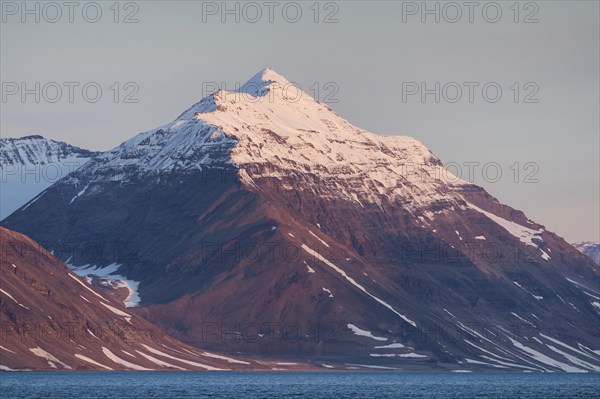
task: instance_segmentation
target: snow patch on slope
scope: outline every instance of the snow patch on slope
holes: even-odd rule
[[[382,337],[378,337],[372,334],[370,331],[361,329],[355,325],[353,324],[347,324],[347,326],[355,335],[370,338],[379,341],[387,341],[387,338]]]
[[[543,296],[535,295],[522,286],[522,285],[515,281],[513,281],[513,283],[524,291],[531,295],[533,297],[538,300],[543,300]]]
[[[107,348],[102,346],[102,350],[106,357],[110,359],[112,361],[116,363],[126,367],[133,370],[142,371],[152,371],[152,369],[149,369],[130,362],[123,359],[119,357],[112,352]]]
[[[51,354],[39,347],[35,347],[37,348],[30,348],[29,350],[34,354],[39,357],[46,359],[50,367],[57,369],[56,364],[60,364],[63,368],[68,370],[72,369],[70,366],[64,363]]]
[[[208,370],[217,371],[222,371],[226,369],[221,369],[211,366],[204,364],[183,359],[172,356],[157,349],[151,347],[145,344],[141,344],[144,348],[154,354],[158,355],[187,364],[198,367]]]
[[[4,290],[2,289],[0,289],[0,292],[6,295],[7,296],[18,305],[28,310],[30,309],[26,306],[17,301],[14,297]]]
[[[74,356],[86,362],[97,366],[103,368],[107,370],[114,370],[114,369],[108,366],[102,364],[86,356],[79,354],[75,354]]]
[[[207,352],[200,353],[204,356],[217,359],[224,360],[230,363],[236,364],[240,364],[249,365],[250,363],[221,355],[216,354]]]
[[[469,207],[483,214],[510,233],[512,235],[517,238],[523,243],[530,246],[539,247],[533,240],[541,240],[541,234],[543,233],[543,229],[537,230],[531,229],[520,225],[514,222],[507,220],[467,202]],[[549,259],[549,256],[541,249],[544,259]]]
[[[103,267],[92,265],[75,266],[70,264],[67,264],[76,274],[82,277],[90,277],[97,278],[109,281],[109,284],[114,288],[126,288],[129,293],[124,302],[125,307],[133,307],[138,306],[140,302],[139,289],[139,281],[135,281],[117,273],[121,265],[116,263],[111,264]]]
[[[93,290],[84,283],[81,281],[76,277],[69,273],[69,276],[74,280],[84,287],[87,290],[96,296],[105,301],[107,301],[105,298]]]
[[[115,314],[120,316],[124,317],[127,322],[131,323],[131,319],[132,317],[131,315],[116,308],[103,302],[100,302],[101,306],[102,305],[108,309]]]

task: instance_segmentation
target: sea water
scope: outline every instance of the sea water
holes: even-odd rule
[[[22,372],[16,373],[0,373],[0,398],[86,399],[90,398],[135,399],[216,398],[331,398],[335,399],[356,398],[380,399],[385,398],[461,398],[515,398],[528,399],[573,398],[600,398],[600,374],[532,373],[435,373],[349,372],[276,372]]]

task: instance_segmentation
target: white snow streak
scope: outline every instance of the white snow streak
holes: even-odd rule
[[[57,358],[43,349],[39,347],[35,347],[37,348],[30,348],[29,350],[37,356],[46,359],[51,368],[57,368],[55,363],[57,363],[61,365],[64,369],[68,369],[68,370],[72,369],[70,366],[57,359]]]
[[[86,356],[79,354],[75,354],[74,356],[84,361],[97,366],[103,368],[107,370],[114,370],[114,369],[108,366],[102,364]]]
[[[142,344],[142,346],[152,353],[155,354],[171,359],[190,365],[206,369],[207,370],[220,371],[225,369],[221,369],[204,364],[191,361],[175,357],[144,344]]]
[[[106,356],[111,360],[116,363],[124,366],[130,369],[141,371],[152,371],[152,369],[149,369],[130,362],[123,359],[119,357],[112,352],[107,348],[102,346],[102,350],[105,355]]]
[[[155,358],[138,350],[136,350],[136,352],[150,361],[155,364],[164,367],[173,368],[184,371],[187,370],[183,368],[169,363],[165,361]]]
[[[69,273],[69,276],[85,288],[96,296],[105,301],[109,301],[104,298],[104,297],[97,293],[76,277]]]
[[[221,355],[216,354],[207,352],[202,352],[202,355],[208,357],[228,361],[226,362],[237,364],[242,364],[249,365],[250,363],[243,361],[235,359]]]
[[[377,297],[368,292],[363,286],[357,283],[354,279],[349,276],[341,269],[336,266],[317,252],[313,250],[305,244],[302,244],[302,248],[310,254],[314,256],[333,269],[343,276],[346,280],[356,287],[358,288],[376,301],[390,310],[411,325],[416,328],[417,327],[416,323],[404,315],[395,310],[391,305]]]
[[[126,319],[125,320],[131,323],[131,319],[132,317],[131,315],[116,308],[112,306],[102,302],[100,302],[101,304],[107,308],[112,312],[117,315],[122,316]]]
[[[347,326],[355,335],[360,336],[366,337],[379,341],[387,341],[387,338],[379,337],[375,336],[369,331],[361,329],[353,324],[347,324]]]
[[[1,292],[7,296],[12,300],[18,305],[28,310],[30,309],[26,306],[17,301],[14,297],[4,290],[2,289],[0,289],[0,293]]]

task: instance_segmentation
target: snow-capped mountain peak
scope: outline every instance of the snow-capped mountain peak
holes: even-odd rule
[[[252,102],[256,101],[251,97],[261,97],[270,93],[275,94],[270,90],[274,87],[284,88],[287,90],[300,91],[297,85],[291,84],[288,80],[271,69],[267,67],[257,73],[240,86],[232,90],[220,90],[205,97],[185,111],[174,122],[191,119],[197,114],[211,113],[217,110],[217,106],[224,103],[227,98],[239,98],[243,97]],[[300,96],[306,96],[305,92],[300,94]]]
[[[267,67],[257,73],[240,87],[237,91],[241,93],[246,93],[255,96],[263,96],[267,94],[270,86],[277,84],[283,87],[292,85],[286,78]]]
[[[243,182],[252,187],[251,179],[309,174],[318,179],[334,178],[345,183],[322,194],[334,197],[340,196],[351,201],[380,203],[383,197],[393,200],[403,197],[413,204],[426,203],[442,199],[439,188],[442,178],[449,177],[450,183],[463,185],[461,181],[442,169],[441,162],[421,143],[413,138],[401,136],[379,136],[354,126],[339,116],[327,106],[318,102],[271,69],[266,68],[255,75],[237,90],[220,90],[207,96],[184,112],[173,122],[134,137],[83,168],[84,180],[120,180],[148,174],[193,171],[208,167],[234,166],[239,169]],[[313,180],[305,182],[305,189],[322,191]]]

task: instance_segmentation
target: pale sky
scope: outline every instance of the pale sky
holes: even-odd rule
[[[69,9],[63,5],[59,11],[43,2],[27,2],[32,9],[39,3],[39,22],[21,8],[24,3],[3,1],[0,37],[2,94],[0,136],[13,137],[36,134],[95,150],[108,150],[134,135],[169,122],[206,93],[207,83],[233,88],[267,65],[312,95],[316,95],[353,124],[378,134],[414,136],[428,146],[445,164],[460,164],[463,179],[467,179],[468,163],[477,162],[474,182],[484,186],[491,194],[570,241],[599,240],[600,233],[599,12],[598,1],[553,1],[523,2],[515,9],[513,1],[479,2],[470,10],[463,3],[427,2],[429,10],[439,6],[439,23],[422,9],[422,2],[382,1],[316,2],[227,3],[230,13],[221,14],[223,2],[165,1],[122,2],[117,16],[112,1],[80,4],[72,10],[73,23],[69,21]],[[39,104],[31,92],[21,99],[22,88],[34,91],[39,81]],[[422,102],[420,93],[410,94],[416,88],[433,90]],[[100,87],[103,95],[93,104],[94,87]],[[73,82],[73,102],[69,102],[69,82]],[[482,175],[482,167],[489,164],[487,182]],[[493,182],[498,165],[503,175]],[[452,103],[459,86],[463,95]],[[62,96],[56,97],[56,86],[62,87]],[[473,101],[469,102],[469,87],[473,87]],[[440,102],[435,103],[436,81]],[[88,83],[87,101],[82,87]],[[497,88],[503,93],[493,102]],[[124,102],[127,95],[138,103]]]

